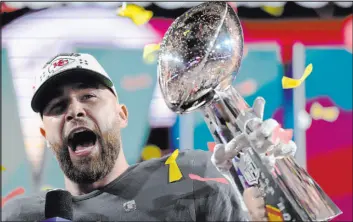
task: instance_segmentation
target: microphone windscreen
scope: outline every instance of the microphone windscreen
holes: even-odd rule
[[[56,189],[57,190],[52,190],[47,192],[46,196],[45,209],[45,218],[51,218],[58,217],[70,220],[74,219],[73,218],[72,197],[72,196],[68,191],[64,190]]]

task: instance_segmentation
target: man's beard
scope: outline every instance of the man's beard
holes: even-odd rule
[[[99,150],[91,155],[86,157],[81,157],[80,159],[73,162],[70,157],[68,144],[65,144],[61,147],[57,147],[53,146],[55,154],[58,160],[60,166],[66,176],[72,181],[79,184],[90,184],[95,182],[105,177],[113,168],[120,152],[121,146],[119,137],[120,133],[113,130],[103,135],[97,135],[96,146],[99,146]]]

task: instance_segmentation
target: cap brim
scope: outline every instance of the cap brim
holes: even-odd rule
[[[34,112],[40,112],[44,104],[45,100],[44,98],[49,96],[51,91],[60,83],[64,81],[64,82],[68,82],[73,81],[71,82],[79,81],[83,79],[87,80],[87,79],[91,78],[98,81],[107,87],[112,88],[113,84],[111,80],[105,76],[97,72],[90,70],[82,68],[73,68],[57,74],[51,77],[44,82],[36,91],[32,98],[31,105]]]

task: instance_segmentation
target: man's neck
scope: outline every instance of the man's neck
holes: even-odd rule
[[[73,196],[77,196],[89,193],[95,190],[103,187],[107,185],[113,181],[117,178],[127,170],[129,166],[127,163],[123,153],[122,151],[115,163],[114,167],[108,175],[102,179],[91,184],[79,184],[75,183],[70,180],[65,176],[65,184],[66,188]]]

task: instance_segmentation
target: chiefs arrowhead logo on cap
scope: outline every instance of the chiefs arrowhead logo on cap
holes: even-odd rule
[[[48,72],[50,73],[54,73],[60,69],[71,63],[75,61],[75,59],[69,58],[60,58],[53,60],[49,66],[48,68]]]

